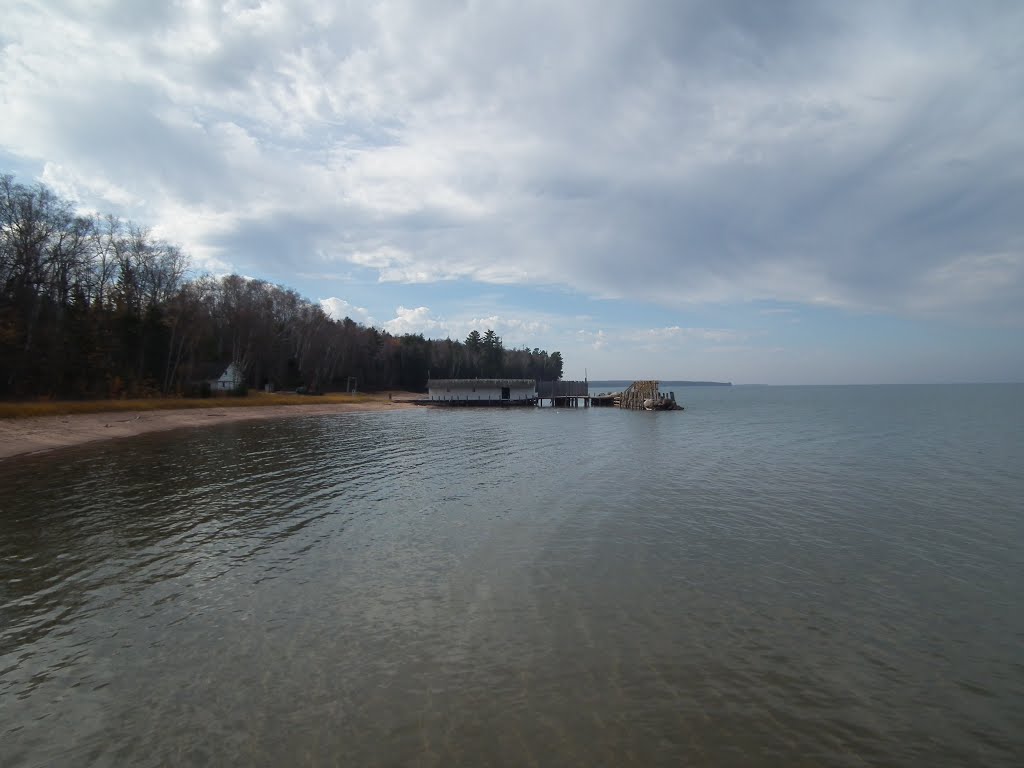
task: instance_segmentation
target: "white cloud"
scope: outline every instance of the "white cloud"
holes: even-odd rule
[[[608,336],[604,331],[600,329],[596,331],[582,330],[577,331],[577,339],[580,344],[597,351],[603,350],[607,347],[610,340]]]
[[[636,332],[634,336],[637,340],[658,341],[693,340],[719,344],[743,341],[750,337],[749,333],[732,329],[723,329],[692,327],[669,326],[665,327],[647,329]]]
[[[357,306],[339,297],[331,297],[324,299],[320,299],[319,303],[321,307],[328,316],[335,320],[341,320],[347,317],[359,323],[366,325],[373,325],[375,321],[366,308]]]
[[[552,330],[548,320],[526,319],[502,315],[472,316],[463,314],[455,317],[440,317],[428,307],[407,308],[400,305],[396,311],[396,316],[382,325],[386,330],[394,334],[418,333],[429,337],[462,340],[474,329],[482,333],[491,329],[500,337],[507,348],[525,345],[536,346],[540,337]]]
[[[382,246],[371,250],[354,252],[344,257],[349,263],[380,270],[385,270],[395,266],[408,263],[411,259],[410,255],[396,248],[386,246]]]
[[[44,163],[41,181],[62,197],[76,203],[85,200],[103,199],[112,203],[118,207],[141,207],[146,201],[134,196],[127,190],[100,178],[82,176],[60,165],[53,163]]]
[[[432,316],[429,308],[424,306],[413,308],[407,308],[400,305],[396,310],[396,317],[384,323],[384,328],[389,332],[395,335],[410,334],[421,334],[431,337],[437,337],[447,335],[447,324],[442,320]]]
[[[463,322],[462,325],[468,328],[467,332],[474,329],[482,331],[489,329],[493,330],[503,339],[515,342],[524,341],[551,330],[548,322],[541,320],[528,320],[494,314],[487,316],[475,317]]]

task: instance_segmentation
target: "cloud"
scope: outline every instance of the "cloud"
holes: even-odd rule
[[[488,316],[476,317],[463,321],[463,326],[471,326],[469,330],[476,329],[493,330],[504,339],[511,339],[517,341],[526,340],[533,338],[550,330],[548,322],[541,320],[526,320],[514,317],[505,317],[493,314]]]
[[[950,304],[968,307],[976,306],[983,302],[990,302],[1003,311],[999,319],[1017,324],[1024,320],[1024,306],[1020,301],[1024,293],[1024,250],[1014,253],[968,254],[927,270],[921,277],[921,289],[916,298],[916,307],[923,311],[948,309]]]
[[[337,297],[332,297],[324,299],[320,299],[319,303],[321,307],[328,316],[335,320],[342,320],[347,317],[359,323],[366,325],[373,325],[375,321],[366,308],[356,306],[341,298]]]
[[[999,322],[1020,317],[1023,187],[1019,158],[1024,155],[1024,6],[998,3],[980,12],[961,4],[679,3],[586,3],[425,6],[370,2],[340,9],[313,2],[232,2],[219,4],[19,2],[5,16],[0,67],[5,109],[0,145],[6,153],[38,161],[45,181],[91,208],[116,211],[159,229],[206,262],[251,272],[325,273],[340,262],[383,284],[563,285],[583,295],[682,307],[766,301]],[[448,328],[417,307],[393,318],[394,327]]]
[[[674,326],[647,329],[636,332],[633,335],[636,340],[661,342],[683,340],[692,340],[708,342],[718,344],[739,342],[750,338],[750,333],[731,329],[722,329]]]
[[[121,208],[143,206],[145,201],[135,197],[125,189],[112,183],[89,177],[83,177],[61,166],[51,163],[45,163],[41,175],[41,181],[62,197],[76,203],[86,200],[102,199]]]
[[[608,345],[610,339],[603,330],[599,330],[595,331],[581,330],[577,331],[577,337],[580,344],[587,346],[596,351],[604,350]]]
[[[396,335],[409,334],[422,334],[434,337],[446,335],[448,327],[444,320],[433,317],[428,307],[407,308],[403,306],[399,306],[396,311],[396,317],[384,323],[384,328],[391,333]]]
[[[463,314],[448,318],[436,315],[429,307],[422,306],[414,308],[399,306],[396,310],[396,316],[382,325],[392,334],[422,334],[429,337],[462,340],[473,330],[481,331],[494,330],[507,348],[528,344],[535,346],[538,338],[552,329],[546,320],[526,320],[516,317],[496,315],[478,316]]]

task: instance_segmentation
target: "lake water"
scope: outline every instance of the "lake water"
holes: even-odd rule
[[[675,388],[685,413],[648,413],[603,409],[423,410],[289,419],[145,436],[0,463],[0,766],[317,765],[1020,766],[1024,750],[1024,385],[959,386]]]

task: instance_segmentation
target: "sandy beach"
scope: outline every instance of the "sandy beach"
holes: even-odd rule
[[[257,406],[251,407],[216,407],[182,410],[163,410],[60,415],[39,417],[0,419],[0,460],[16,456],[36,453],[98,441],[182,428],[202,427],[233,422],[343,413],[397,410],[417,407],[410,403],[399,400],[380,399],[355,403]]]

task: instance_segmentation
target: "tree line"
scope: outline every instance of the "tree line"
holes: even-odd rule
[[[396,335],[352,321],[331,319],[319,305],[282,286],[239,276],[190,275],[188,256],[177,246],[156,238],[144,228],[111,215],[84,215],[43,185],[20,185],[9,175],[0,175],[0,397],[98,398],[204,394],[230,363],[242,372],[246,386],[321,391],[344,389],[351,376],[363,390],[398,388],[422,392],[428,378],[510,377],[549,380],[562,378],[562,356],[535,348],[506,349],[494,330],[474,331],[463,341],[427,339],[419,334]]]

